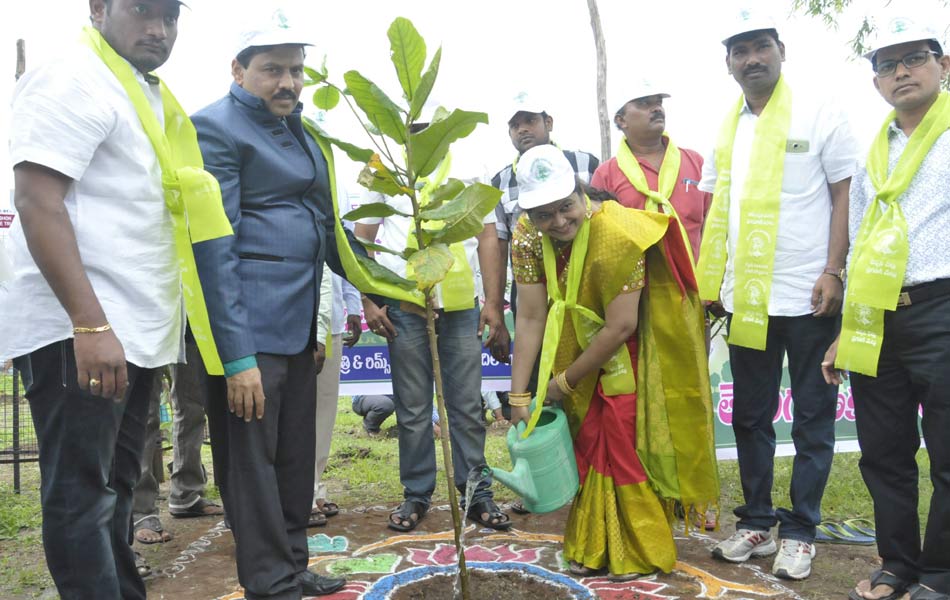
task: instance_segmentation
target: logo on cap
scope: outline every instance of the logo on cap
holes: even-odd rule
[[[900,33],[906,31],[910,25],[907,21],[901,18],[896,18],[891,23],[891,33]]]
[[[532,164],[531,172],[534,179],[541,182],[547,181],[553,172],[552,165],[547,159],[540,158]]]
[[[277,9],[272,16],[272,18],[278,28],[285,29],[290,29],[290,24],[287,18],[282,9]]]

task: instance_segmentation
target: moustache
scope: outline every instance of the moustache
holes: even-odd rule
[[[743,72],[744,75],[750,75],[754,73],[762,72],[766,71],[766,68],[762,66],[754,66],[746,68]]]
[[[275,100],[290,100],[294,101],[297,100],[297,95],[290,92],[281,92],[274,95],[273,98]]]

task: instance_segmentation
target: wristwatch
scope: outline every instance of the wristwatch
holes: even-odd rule
[[[844,268],[825,267],[822,273],[831,275],[839,279],[842,283],[845,281],[846,269]]]

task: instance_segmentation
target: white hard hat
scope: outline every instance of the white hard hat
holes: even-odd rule
[[[236,49],[235,56],[249,48],[257,46],[296,45],[309,46],[313,45],[308,36],[300,30],[293,27],[282,9],[277,9],[261,18],[255,19],[250,27],[240,32]]]
[[[561,149],[551,144],[543,144],[529,149],[520,157],[516,174],[519,191],[518,204],[522,210],[527,210],[555,202],[569,196],[575,190],[576,178],[575,172]]]
[[[877,51],[883,48],[909,42],[931,40],[940,45],[937,30],[931,25],[906,16],[894,16],[878,28],[876,34],[872,39],[868,50],[863,56],[872,61]]]
[[[736,36],[753,31],[768,30],[770,29],[778,32],[778,28],[773,17],[759,8],[743,7],[737,11],[735,15],[724,28],[723,32],[722,44],[728,46],[729,40]]]
[[[641,98],[659,95],[664,98],[669,98],[670,94],[655,86],[651,80],[643,78],[624,88],[623,94],[615,94],[613,99],[607,109],[617,113],[629,102]]]

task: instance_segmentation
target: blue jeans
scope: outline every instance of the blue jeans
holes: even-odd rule
[[[821,501],[830,471],[834,452],[837,386],[826,384],[821,373],[820,364],[836,333],[836,319],[808,316],[770,317],[765,351],[761,351],[733,345],[728,345],[734,385],[733,428],[736,440],[740,475],[745,504],[734,511],[739,520],[737,528],[765,531],[779,523],[779,537],[809,542],[814,542],[816,527],[821,521]],[[796,451],[790,488],[791,510],[783,508],[775,510],[772,505],[773,465],[776,444],[773,420],[778,408],[783,360],[787,353],[791,385],[794,394],[792,436]]]
[[[387,301],[389,317],[398,333],[389,346],[399,439],[400,480],[404,487],[404,499],[428,504],[436,482],[436,462],[432,423],[434,378],[425,317],[399,309],[399,302]],[[436,328],[447,415],[450,427],[454,475],[457,487],[463,492],[468,473],[474,467],[484,463],[485,427],[481,419],[481,342],[477,335],[479,313],[473,300],[473,309],[448,312],[439,309]],[[473,503],[492,498],[489,479],[480,484],[473,497]]]

